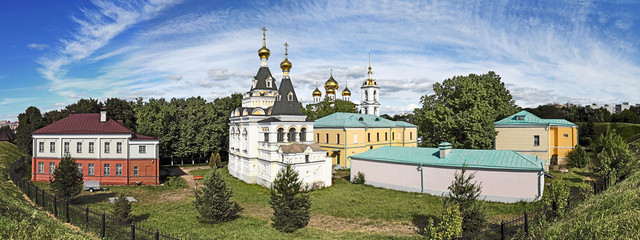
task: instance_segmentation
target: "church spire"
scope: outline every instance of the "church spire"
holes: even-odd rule
[[[281,68],[283,72],[283,77],[289,77],[289,72],[292,66],[291,62],[288,59],[288,47],[289,45],[285,42],[284,47],[285,45],[285,58],[281,64],[280,65]]]
[[[270,55],[270,51],[267,47],[266,49],[266,31],[267,31],[266,27],[264,27],[261,29],[263,32],[263,44],[261,49],[259,49],[258,54],[261,60],[261,65],[262,67],[266,67],[268,66],[267,63],[268,58]]]

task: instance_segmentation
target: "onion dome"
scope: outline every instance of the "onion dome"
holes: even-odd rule
[[[263,45],[261,49],[259,49],[258,54],[262,60],[262,58],[268,58],[270,55],[270,51],[267,47],[266,49],[266,31],[267,31],[265,27],[262,28],[263,32]]]
[[[334,94],[335,94],[335,90],[337,90],[339,86],[338,82],[334,79],[331,71],[331,75],[330,77],[325,83],[325,89],[328,95],[329,93],[329,89],[332,89]]]
[[[284,75],[288,75],[288,73],[290,70],[292,66],[291,62],[288,59],[288,44],[286,43],[284,44],[285,48],[285,59],[281,62],[280,66],[283,71],[286,74]]]
[[[346,85],[345,88],[342,92],[342,96],[351,96],[351,92]]]
[[[336,95],[334,94],[336,93],[335,89],[331,88],[327,88],[329,89],[326,89],[326,93],[327,95],[332,94]]]
[[[314,91],[313,92],[313,96],[316,97],[321,97],[322,94],[320,90],[316,87]]]

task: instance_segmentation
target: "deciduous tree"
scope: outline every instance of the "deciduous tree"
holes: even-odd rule
[[[329,115],[337,112],[354,113],[358,113],[357,108],[355,104],[349,101],[345,101],[338,99],[330,100],[327,96],[322,102],[315,104],[307,104],[303,109],[303,113],[307,116],[309,120],[315,120]]]

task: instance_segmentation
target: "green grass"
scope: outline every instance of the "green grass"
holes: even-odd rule
[[[609,122],[603,122],[601,123],[595,123],[595,137],[592,139],[595,140],[599,136],[603,134],[609,133],[611,130],[615,129],[617,134],[621,135],[623,139],[627,140],[639,134],[640,134],[640,124],[625,123]]]
[[[0,142],[0,168],[3,169],[3,174],[0,180],[0,239],[90,239],[94,238],[89,235],[79,231],[73,230],[65,226],[60,222],[46,215],[46,213],[38,208],[31,206],[23,197],[22,193],[4,174],[4,169],[7,169],[9,164],[24,155],[13,144],[6,142]]]

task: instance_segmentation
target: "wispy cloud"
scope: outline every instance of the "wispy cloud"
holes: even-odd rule
[[[49,45],[45,44],[31,43],[26,46],[30,49],[38,50],[41,51],[49,47]]]

